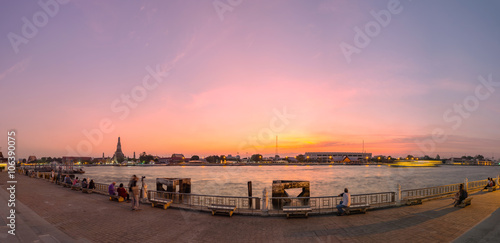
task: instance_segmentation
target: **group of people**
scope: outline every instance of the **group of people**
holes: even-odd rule
[[[484,189],[488,189],[488,187],[495,187],[496,185],[496,184],[493,178],[488,177],[488,181],[485,187],[484,188]]]
[[[131,210],[140,210],[139,207],[140,190],[138,185],[137,183],[139,179],[136,175],[133,175],[128,184],[129,191],[128,194],[124,187],[123,183],[120,183],[119,187],[117,189],[116,186],[116,182],[112,182],[109,186],[108,188],[108,192],[110,196],[119,196],[127,199],[127,202],[130,202],[130,195],[132,199],[132,206]]]
[[[87,178],[85,178],[80,182],[79,178],[77,176],[73,181],[69,175],[66,175],[63,181],[63,183],[65,183],[71,186],[79,187],[87,189],[95,189],[95,183],[93,179],[90,180],[90,182],[88,182]]]

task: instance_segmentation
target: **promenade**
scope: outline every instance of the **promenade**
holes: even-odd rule
[[[0,215],[3,223],[0,227],[0,242],[118,242],[122,241],[145,242],[450,242],[460,237],[457,242],[488,242],[493,241],[500,231],[498,225],[500,213],[495,211],[500,207],[500,192],[477,192],[470,195],[474,197],[472,205],[465,208],[453,208],[451,198],[426,201],[421,205],[375,210],[366,213],[340,217],[333,215],[312,216],[308,218],[264,217],[235,215],[231,218],[226,216],[213,216],[208,212],[187,211],[171,208],[164,210],[152,207],[148,204],[141,204],[141,211],[130,211],[130,203],[110,202],[106,196],[95,194],[86,194],[53,184],[45,180],[30,178],[23,175],[16,175],[16,236],[8,235],[6,225],[8,213],[6,183],[8,174],[0,172]]]

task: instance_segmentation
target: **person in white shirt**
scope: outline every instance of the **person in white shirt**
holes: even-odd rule
[[[343,208],[349,207],[351,204],[351,197],[349,193],[347,188],[345,188],[344,191],[345,192],[338,195],[343,197],[343,198],[339,205],[336,206],[338,211],[337,215],[340,216],[344,214],[344,212]]]

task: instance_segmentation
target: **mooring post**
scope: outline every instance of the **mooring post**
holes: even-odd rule
[[[468,191],[468,180],[469,179],[465,178],[464,183],[464,190],[467,191]]]
[[[248,181],[247,186],[248,184],[248,195],[249,199],[248,200],[249,208],[252,208],[252,197],[251,199],[252,195],[252,181]]]
[[[262,212],[265,214],[267,214],[268,210],[268,193],[267,188],[264,188],[262,198]]]
[[[401,205],[402,194],[401,193],[401,185],[399,184],[397,184],[396,202],[396,205],[399,206]]]

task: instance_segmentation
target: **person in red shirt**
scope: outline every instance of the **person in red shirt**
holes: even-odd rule
[[[123,184],[122,182],[117,190],[118,194],[118,195],[124,198],[125,199],[126,197],[127,201],[128,202],[130,201],[129,196],[129,195],[126,191],[123,185]]]

